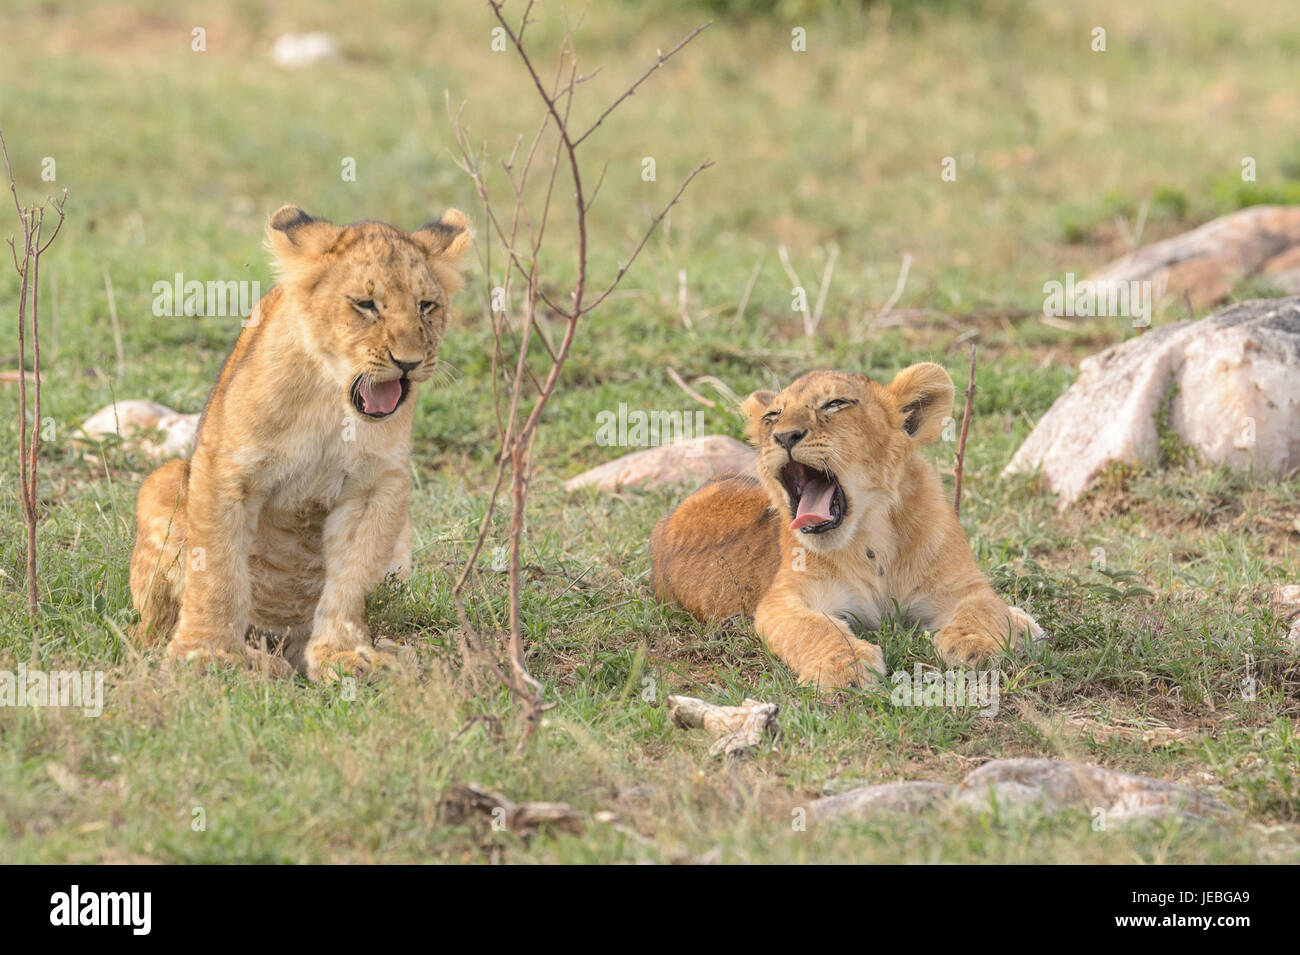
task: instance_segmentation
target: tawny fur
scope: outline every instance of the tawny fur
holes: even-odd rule
[[[142,618],[136,632],[143,643],[166,640],[170,658],[266,665],[287,672],[283,659],[264,656],[246,644],[249,629],[287,636],[291,661],[312,680],[392,664],[390,656],[374,649],[364,618],[364,598],[388,574],[408,570],[411,552],[409,454],[417,387],[434,373],[453,294],[462,284],[455,268],[468,243],[467,220],[455,209],[411,235],[374,221],[339,227],[287,206],[272,216],[266,233],[281,283],[260,301],[227,359],[204,409],[191,461],[169,460],[145,479],[137,501],[137,536],[129,573],[133,600]],[[361,375],[382,383],[402,377],[405,363],[409,393],[387,418],[368,417],[354,407],[352,387]]]
[[[694,493],[655,527],[651,544],[654,589],[661,598],[678,603],[702,621],[752,613],[756,631],[775,655],[793,668],[802,681],[828,686],[866,685],[885,673],[881,648],[855,635],[848,622],[873,630],[894,606],[932,632],[938,650],[947,663],[971,665],[1042,630],[1022,609],[1009,607],[997,596],[979,570],[937,474],[920,453],[920,446],[937,438],[952,411],[953,383],[941,366],[926,362],[903,370],[886,386],[860,375],[823,371],[807,374],[780,393],[756,392],[744,401],[751,438],[758,450],[758,480],[733,478],[715,482]],[[847,504],[842,524],[820,535],[788,530],[795,515],[779,474],[790,458],[837,476]],[[788,451],[774,440],[775,433],[805,432]]]
[[[662,600],[677,603],[701,620],[718,620],[735,615],[752,616],[775,575],[780,561],[779,519],[765,491],[753,477],[735,475],[716,478],[687,499],[655,525],[651,540],[654,590]]]

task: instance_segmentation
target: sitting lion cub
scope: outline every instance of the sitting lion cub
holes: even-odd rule
[[[364,618],[364,598],[387,574],[410,566],[409,455],[416,386],[430,377],[448,320],[449,298],[462,284],[455,267],[469,241],[466,216],[455,209],[411,234],[374,221],[339,227],[286,206],[270,217],[267,235],[280,283],[261,300],[235,345],[204,408],[191,461],[171,460],[152,473],[139,489],[136,539],[130,570],[131,595],[141,617],[138,633],[147,641],[169,638],[169,657],[249,664],[262,658],[244,643],[250,627],[287,634],[298,666],[314,681],[342,670],[361,674],[392,659],[374,648]],[[276,670],[288,670],[283,660],[269,659]]]
[[[846,619],[873,629],[894,606],[932,631],[940,655],[951,664],[971,664],[1028,634],[1041,639],[1042,629],[1022,610],[1006,606],[982,576],[938,476],[918,448],[937,437],[952,409],[954,388],[948,374],[937,364],[922,363],[903,370],[886,386],[860,375],[821,371],[805,375],[780,393],[757,391],[743,402],[758,455],[758,478],[722,477],[698,490],[655,526],[651,542],[654,591],[704,620],[752,613],[757,634],[805,682],[828,686],[865,685],[885,673],[881,648],[854,636]]]

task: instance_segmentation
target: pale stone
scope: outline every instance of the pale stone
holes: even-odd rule
[[[1153,778],[1123,773],[1101,767],[1041,758],[995,759],[968,774],[957,787],[956,802],[958,806],[981,811],[991,808],[994,797],[999,806],[1036,807],[1048,812],[1076,808],[1090,812],[1103,811],[1106,821],[1121,821],[1132,818],[1178,815],[1194,818],[1225,812],[1227,807],[1217,800],[1187,787]]]
[[[275,42],[272,53],[272,58],[278,65],[293,68],[304,66],[318,61],[337,57],[339,53],[339,44],[332,35],[322,32],[309,32],[307,33],[288,33],[280,35]]]
[[[1300,206],[1252,206],[1216,219],[1189,232],[1143,247],[1108,264],[1088,277],[1103,288],[1110,283],[1151,281],[1154,292],[1178,303],[1189,299],[1195,308],[1205,308],[1223,301],[1243,278],[1267,270],[1266,278],[1288,291],[1290,260],[1281,258],[1300,245]]]
[[[870,785],[816,800],[810,805],[810,817],[817,822],[846,817],[861,817],[884,813],[912,814],[921,812],[951,798],[956,788],[950,784],[924,781],[905,781],[892,783]]]
[[[1109,463],[1118,462],[1153,464],[1158,454],[1157,411],[1169,388],[1178,386],[1171,405],[1171,425],[1181,438],[1211,461],[1279,478],[1300,466],[1300,298],[1244,302],[1198,321],[1187,321],[1156,328],[1081,362],[1079,378],[1041,419],[1002,473],[1041,471],[1050,489],[1060,495],[1062,508],[1077,498]]]
[[[1028,811],[1055,812],[1079,808],[1092,814],[1100,812],[1106,823],[1176,815],[1195,819],[1227,812],[1227,807],[1216,799],[1184,786],[1148,777],[1127,774],[1095,766],[1041,758],[996,759],[970,772],[957,786],[937,782],[913,781],[871,785],[814,801],[808,812],[814,822],[848,818],[869,818],[890,813],[915,814],[936,810],[961,809],[978,812],[992,811],[995,803],[999,811]]]
[[[142,436],[138,446],[147,457],[157,460],[174,457],[188,457],[192,451],[200,417],[198,413],[184,414],[152,401],[132,399],[119,401],[100,410],[85,421],[81,428],[88,437],[99,439],[116,434],[125,440],[130,440],[140,433],[155,430],[161,432],[161,441]]]
[[[1272,596],[1272,601],[1274,609],[1285,625],[1289,624],[1287,640],[1292,649],[1300,649],[1300,584],[1277,585]]]
[[[751,447],[728,436],[711,435],[631,453],[605,463],[580,474],[566,482],[565,489],[570,492],[587,486],[610,492],[632,487],[651,488],[669,484],[701,484],[714,477],[729,473],[754,474],[756,453]]]

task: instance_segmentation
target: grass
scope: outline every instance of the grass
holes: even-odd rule
[[[524,611],[531,665],[555,705],[538,737],[516,754],[511,701],[495,687],[470,688],[457,673],[449,588],[481,517],[495,438],[481,302],[488,282],[473,269],[445,353],[459,380],[420,396],[413,477],[418,570],[370,599],[371,627],[414,651],[421,672],[341,691],[219,673],[170,673],[123,645],[135,491],[150,466],[133,447],[111,444],[93,462],[76,439],[79,422],[118,395],[198,410],[239,327],[232,319],[152,317],[152,283],[172,277],[271,281],[259,235],[266,214],[286,201],[343,222],[372,216],[411,228],[450,205],[481,219],[470,185],[450,160],[441,91],[448,89],[490,151],[500,155],[534,121],[532,98],[512,58],[491,52],[488,14],[472,4],[377,3],[359,30],[354,7],[234,2],[216,14],[198,5],[19,2],[0,14],[2,121],[25,195],[67,186],[71,217],[44,273],[58,281],[57,350],[47,323],[45,413],[56,423],[41,460],[41,666],[105,670],[106,713],[96,720],[63,710],[0,709],[0,857],[10,861],[502,861],[1279,862],[1300,860],[1297,719],[1300,677],[1267,594],[1295,577],[1300,485],[1203,467],[1169,443],[1163,469],[1118,468],[1066,513],[1034,479],[998,477],[1011,452],[1071,380],[1079,359],[1134,333],[1111,319],[1079,320],[1070,332],[1015,315],[1041,310],[1043,282],[1086,271],[1127,250],[1116,217],[1132,225],[1147,202],[1146,242],[1296,185],[1294,61],[1294,10],[1277,0],[1245,19],[1226,2],[1069,5],[988,0],[975,15],[945,4],[890,18],[879,4],[801,15],[809,52],[790,51],[790,21],[725,17],[592,137],[589,168],[610,164],[593,223],[597,272],[608,275],[650,213],[702,157],[716,160],[579,342],[538,439]],[[938,360],[963,385],[969,334],[981,349],[961,516],[982,568],[1053,635],[1050,644],[1000,662],[1011,683],[993,720],[960,710],[894,707],[883,690],[823,694],[800,686],[741,623],[707,627],[653,599],[648,586],[648,530],[681,493],[565,494],[563,480],[613,455],[595,441],[599,410],[691,407],[663,370],[716,375],[739,394],[815,367],[855,368],[883,377],[916,360]],[[956,780],[985,759],[1016,755],[1072,758],[1207,788],[1236,810],[1222,825],[1164,822],[1094,832],[1086,813],[919,818],[794,829],[792,813],[823,792],[900,779]],[[587,116],[709,11],[608,1],[590,5],[578,38],[588,68],[604,67],[584,88]],[[780,702],[784,743],[739,766],[711,761],[704,736],[671,729],[661,700],[679,691],[727,703],[749,696]],[[471,780],[520,799],[568,800],[586,819],[584,832],[521,837],[440,814],[441,793]],[[28,659],[21,534],[0,539],[0,669]],[[803,279],[816,281],[832,241],[841,251],[819,335],[807,344],[774,248],[784,242]],[[268,62],[275,35],[308,27],[336,33],[344,56],[327,66],[286,73]],[[0,384],[0,520],[17,529],[15,388]],[[939,665],[925,635],[891,621],[880,636],[890,669]],[[472,610],[484,625],[505,613],[505,581],[485,556]],[[872,320],[893,289],[904,251],[914,258],[895,324]],[[126,357],[118,376],[102,277],[110,271]],[[1252,189],[1227,188],[1246,155],[1258,160]],[[707,409],[707,430],[740,435],[739,419]],[[686,270],[693,332],[677,312],[678,272]],[[561,28],[549,11],[532,38],[548,50]],[[763,265],[743,321],[734,308],[757,262]],[[17,284],[2,275],[0,312],[12,316]],[[1093,26],[1107,26],[1107,53],[1089,51]],[[950,473],[953,447],[940,441],[932,459]],[[57,159],[57,183],[38,180],[43,157]],[[957,182],[939,179],[942,157],[957,158]],[[561,276],[573,249],[560,245],[551,266]],[[357,159],[357,181],[340,179],[343,157]],[[643,157],[656,158],[657,181],[641,181]],[[206,29],[206,52],[190,49],[195,26]],[[16,348],[0,346],[0,367],[15,367]]]

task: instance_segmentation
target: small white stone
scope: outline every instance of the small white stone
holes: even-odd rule
[[[339,52],[339,44],[330,34],[322,32],[311,32],[307,33],[284,33],[275,40],[272,56],[277,65],[293,68],[301,67],[322,60],[336,57]]]

